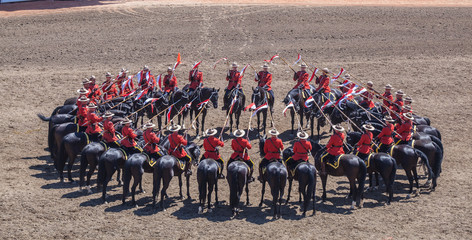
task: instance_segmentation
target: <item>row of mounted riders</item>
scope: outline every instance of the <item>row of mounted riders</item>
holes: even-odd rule
[[[90,117],[100,120],[92,124],[86,122],[78,125],[74,123],[77,113],[82,109],[87,109],[87,114],[97,108],[102,112],[109,110],[109,115],[114,114],[109,120],[116,131],[123,128],[122,121],[136,124],[138,117],[142,117],[146,111],[150,119],[164,111],[168,114],[167,120],[180,116],[187,112],[202,112],[203,119],[206,114],[207,102],[211,102],[216,109],[218,102],[218,89],[198,87],[190,93],[187,89],[168,93],[150,91],[141,98],[124,96],[113,99],[97,106],[91,105],[87,108],[86,92],[80,89],[81,98],[68,99],[63,106],[56,108],[50,118],[40,116],[44,120],[48,120],[50,124],[48,140],[49,148],[56,167],[63,179],[62,172],[68,157],[69,161],[68,175],[71,181],[71,167],[75,157],[83,151],[89,140],[98,140],[95,130],[100,129],[101,121],[99,117]],[[392,187],[396,166],[395,162],[400,164],[405,170],[410,182],[410,193],[412,193],[414,179],[418,188],[416,167],[419,156],[428,170],[428,177],[433,180],[433,189],[436,185],[436,180],[441,170],[442,152],[441,136],[438,130],[429,126],[429,119],[415,116],[412,122],[416,125],[410,138],[415,139],[414,144],[396,145],[390,148],[383,147],[391,156],[384,154],[377,154],[367,157],[370,172],[379,172],[385,181],[389,195],[388,203],[392,198]],[[353,145],[360,139],[362,129],[356,128],[365,124],[370,124],[373,128],[371,140],[382,132],[386,125],[385,121],[379,121],[385,113],[385,105],[364,108],[356,103],[364,101],[358,97],[341,103],[338,107],[334,106],[323,109],[324,115],[315,109],[314,103],[310,107],[305,103],[308,98],[313,97],[316,105],[321,106],[329,99],[333,102],[342,97],[343,93],[336,89],[330,90],[331,94],[323,94],[323,89],[315,90],[313,86],[307,89],[299,87],[292,89],[284,100],[287,105],[294,104],[291,109],[293,133],[294,115],[300,114],[300,126],[303,126],[303,115],[312,123],[312,136],[313,130],[314,117],[318,117],[318,136],[320,127],[324,122],[324,116],[329,116],[329,122],[335,124],[346,121],[348,116],[357,132],[351,132],[347,134],[347,142]],[[350,180],[351,186],[350,194],[359,204],[363,192],[356,189],[363,189],[363,183],[366,174],[361,172],[366,163],[356,156],[347,154],[340,157],[333,157],[334,161],[327,161],[326,174],[321,174],[324,186],[328,174],[336,176],[347,175]],[[101,157],[116,156],[111,165],[113,170],[106,171],[106,167],[102,168],[105,174],[98,174],[105,179],[99,182],[106,186],[102,189],[105,193],[107,183],[117,166],[123,166],[125,162],[131,164],[135,161],[123,161],[117,165],[119,161],[133,156],[124,152],[102,144],[90,143],[108,154],[89,154],[82,152],[81,175],[81,186],[83,181],[83,174],[88,163],[92,164],[86,185],[90,187],[90,178]],[[297,164],[294,173],[285,170],[285,176],[291,175],[300,182],[300,190],[305,197],[304,213],[308,205],[310,196],[314,197],[315,167],[307,166]],[[229,115],[236,114],[236,124],[238,129],[240,112],[244,107],[244,100],[242,91],[238,91],[238,83],[225,97],[225,108]],[[273,93],[268,94],[267,87],[258,87],[254,90],[252,101],[256,107],[268,102],[271,113],[273,105]],[[152,153],[140,157],[137,167],[137,173],[142,175],[143,170],[148,163],[155,164],[157,159],[152,160]],[[230,204],[235,214],[238,210],[234,196],[236,196],[238,204],[243,185],[235,184],[241,189],[232,192]],[[268,167],[262,175],[267,174],[269,183],[276,178],[270,174],[284,174],[280,169],[271,171],[272,167]],[[199,151],[198,146],[194,145],[187,150],[190,159],[198,159]],[[321,156],[322,146],[310,139],[313,146],[317,146],[310,151],[313,156]],[[181,165],[175,158],[170,157],[173,163],[169,165],[176,173]],[[228,173],[227,177],[231,187],[240,180],[235,181],[233,177],[239,176]],[[133,187],[133,203],[136,184],[141,180],[140,176],[135,176],[135,183]],[[246,163],[240,167],[235,167],[239,171],[249,171]],[[285,149],[283,156],[286,160],[292,150]],[[263,111],[264,130],[268,110]],[[274,202],[280,201],[283,191],[283,187]],[[127,146],[127,152],[133,153],[134,146]],[[85,126],[89,126],[89,135],[83,133]],[[356,188],[355,183],[356,177],[362,187]],[[166,149],[165,145],[171,145],[168,139],[161,148]],[[165,194],[164,188],[161,195],[161,206],[163,206],[162,198]],[[125,117],[131,114],[133,121],[129,121]],[[159,130],[161,128],[162,120],[158,117]],[[306,171],[311,173],[303,175],[299,171]],[[285,186],[285,181],[278,181],[280,185]],[[279,168],[285,168],[284,164],[279,164]],[[397,117],[397,121],[401,122],[403,118]],[[320,162],[318,169],[325,165]],[[143,107],[143,111],[134,111]],[[260,144],[262,153],[264,144]],[[324,191],[323,200],[327,196]],[[190,166],[189,160],[185,166]],[[202,119],[202,133],[204,128]],[[269,166],[276,165],[277,161]],[[271,185],[274,190],[278,188]],[[277,208],[274,204],[275,214]],[[91,160],[86,159],[91,155]],[[238,166],[238,161],[233,164]],[[228,166],[228,171],[233,168]],[[347,143],[344,147],[349,148]],[[217,169],[220,164],[216,163]]]

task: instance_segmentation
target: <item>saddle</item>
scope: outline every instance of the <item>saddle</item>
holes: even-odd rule
[[[176,157],[177,162],[177,166],[183,171],[185,168],[186,162],[178,159]]]
[[[326,164],[330,166],[335,169],[337,169],[339,167],[339,163],[341,158],[344,154],[339,155],[334,157],[328,157],[329,155],[329,153],[325,153],[321,158],[321,162],[327,161],[326,162]]]
[[[305,161],[299,161],[299,163],[292,169],[290,169],[290,172],[292,177],[295,176],[295,173],[298,168],[301,164],[305,163]]]
[[[128,154],[125,149],[124,149],[120,147],[121,148],[117,148],[123,153],[125,161],[128,160]]]

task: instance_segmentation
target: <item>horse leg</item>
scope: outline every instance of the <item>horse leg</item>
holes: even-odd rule
[[[247,180],[246,183],[245,189],[246,193],[246,205],[248,206],[250,204],[249,201],[249,190],[248,186],[249,184]]]
[[[163,187],[161,191],[160,207],[161,207],[163,211],[167,211],[166,210],[164,207],[164,198],[166,194],[166,191],[169,186],[170,182],[170,178],[168,179],[163,178]]]
[[[288,196],[287,194],[287,198],[286,203],[287,205],[290,199],[291,190],[292,186],[293,179],[289,179]]]
[[[327,179],[328,175],[326,174],[320,174],[320,179],[321,177],[323,191],[322,198],[322,202],[326,201],[326,187]]]
[[[265,189],[266,182],[263,180],[262,184],[261,195],[261,200],[259,206],[260,207],[262,206],[264,197]]]
[[[90,182],[91,178],[95,171],[97,166],[97,162],[99,161],[95,161],[89,164],[89,170],[87,174],[87,175],[86,185],[88,193],[90,194],[92,193],[91,186]],[[99,184],[100,183],[97,183],[97,188]]]
[[[182,175],[181,173],[178,177],[179,183],[179,198],[182,199],[183,199],[182,188],[183,183],[182,182]]]
[[[233,119],[233,114],[230,114],[229,118],[230,116],[230,124],[229,128],[230,132],[230,136],[232,133]]]
[[[369,188],[368,186],[367,191],[371,191],[372,189],[372,187],[373,183],[372,185],[373,179],[373,173],[369,173]]]
[[[190,175],[188,175],[187,177],[186,175],[186,180],[187,194],[187,199],[191,199],[189,188],[190,184]]]
[[[350,187],[350,192],[352,193],[351,198],[352,204],[350,208],[352,210],[356,209],[355,208],[356,201],[357,197],[358,191],[356,187],[356,181],[354,176],[353,175],[350,179],[349,177]],[[358,190],[361,191],[361,189]]]
[[[67,167],[68,181],[69,179],[70,183],[73,183],[74,182],[72,178],[72,174],[71,173],[73,165],[75,161],[76,155],[72,154],[68,154],[68,169]]]
[[[134,174],[134,180],[133,184],[131,188],[132,200],[132,205],[137,207],[136,201],[135,200],[136,188],[138,184],[142,181],[142,175],[138,173],[136,174]]]
[[[405,170],[409,183],[410,186],[408,194],[406,198],[407,199],[411,198],[411,195],[413,191],[413,177],[411,171],[412,170],[409,170],[405,169]]]
[[[203,133],[205,130],[204,126],[205,120],[207,114],[207,110],[206,109],[204,110],[203,111],[201,119],[201,132]],[[198,119],[197,118],[197,123],[199,123]]]
[[[257,136],[259,136],[260,128],[260,112],[259,112],[255,115],[257,115]]]
[[[417,168],[415,167],[412,168],[413,176],[414,178],[417,191],[416,190],[416,195],[419,195],[420,191],[419,186],[419,181],[418,179]]]
[[[380,183],[379,178],[379,173],[377,172],[375,172],[375,175],[376,185],[373,190],[377,190],[379,187],[379,181]],[[385,178],[382,178],[384,179],[384,183],[385,181],[386,183]]]
[[[80,170],[79,183],[79,191],[82,191],[82,188],[84,184],[85,174],[87,168],[88,162],[84,153],[84,155],[81,156]]]
[[[236,113],[235,117],[236,119],[236,128],[239,129],[240,118],[241,112],[239,111],[240,112]]]
[[[153,173],[153,192],[152,190],[153,206],[157,205],[156,204],[156,197],[158,193],[160,188],[160,184],[161,178],[160,174],[157,173],[158,170],[156,168]]]
[[[264,135],[266,134],[266,130],[267,116],[267,111],[271,111],[269,110],[265,111],[263,113],[263,122],[262,126],[263,124],[263,129]]]
[[[117,178],[118,186],[119,188],[122,184],[121,177],[121,170],[119,167],[116,169],[117,173]]]
[[[294,129],[295,117],[295,111],[291,109],[290,113],[291,115],[291,135],[295,134],[294,133]]]

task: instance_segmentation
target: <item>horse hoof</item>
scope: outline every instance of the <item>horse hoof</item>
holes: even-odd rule
[[[203,210],[202,207],[199,207],[198,210],[198,214],[203,214]]]
[[[406,197],[406,199],[410,199],[411,198],[411,194],[408,194]]]
[[[212,211],[212,209],[208,209],[208,211],[206,212],[211,213]]]
[[[372,188],[374,189],[372,190],[377,191],[378,190],[378,186],[376,186]]]
[[[370,192],[371,190],[370,186],[369,188],[368,186],[365,190],[365,191]]]
[[[353,201],[352,202],[350,209],[353,210],[355,209],[355,205],[356,203],[357,202]]]
[[[87,194],[92,194],[92,191],[90,186],[87,186]]]
[[[134,208],[138,208],[139,207],[138,204],[134,204]]]

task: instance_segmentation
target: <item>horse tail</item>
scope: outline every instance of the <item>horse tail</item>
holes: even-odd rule
[[[427,125],[430,125],[431,123],[430,119],[426,117],[424,117],[425,122],[426,120]]]
[[[431,135],[430,136],[431,140],[438,145],[438,146],[441,150],[443,154],[444,150],[442,142],[438,137]]]
[[[358,183],[358,197],[360,200],[363,199],[363,195],[365,182],[367,172],[367,168],[364,161],[363,160],[359,158],[359,164]]]
[[[436,149],[435,154],[436,162],[435,160],[435,165],[433,167],[433,171],[435,175],[436,178],[439,177],[439,176],[441,172],[441,167],[443,159],[443,152],[444,151],[440,150],[440,146],[434,143],[432,144],[435,145]]]
[[[237,208],[238,203],[239,199],[238,200],[239,188],[239,178],[238,180],[239,175],[238,171],[234,171],[229,174],[231,174],[230,187],[230,205],[232,209]]]
[[[103,159],[103,156],[107,156],[106,155],[106,151],[102,156],[102,157],[99,158],[98,165],[97,182],[97,186],[103,186],[104,183],[106,178],[106,172],[105,159]]]
[[[428,179],[434,178],[434,177],[431,166],[430,165],[428,157],[421,151],[417,149],[414,149],[417,156],[421,158],[423,162],[426,166],[428,170],[429,177]]]
[[[48,146],[51,158],[55,157],[54,156],[54,152],[53,154],[54,149],[53,148],[55,138],[54,140],[54,134],[56,127],[51,127],[53,128],[48,129]]]
[[[43,114],[39,113],[37,115],[42,121],[46,121],[49,122],[51,118],[49,117],[45,117]]]
[[[203,168],[198,168],[197,172],[197,176],[199,187],[199,198],[200,202],[203,202],[206,198],[207,192],[208,174],[208,167],[206,166]]]
[[[442,139],[442,137],[440,132],[437,128],[436,131],[438,135],[438,137],[441,141]]]
[[[64,141],[62,141],[59,147],[56,158],[54,160],[54,165],[56,169],[59,173],[60,174],[62,175],[62,171],[64,167],[66,161],[67,155],[65,148],[65,144]]]
[[[391,188],[392,188],[396,177],[397,166],[396,161],[393,157],[390,157],[390,161],[391,160],[393,164],[392,169],[389,180]]]

